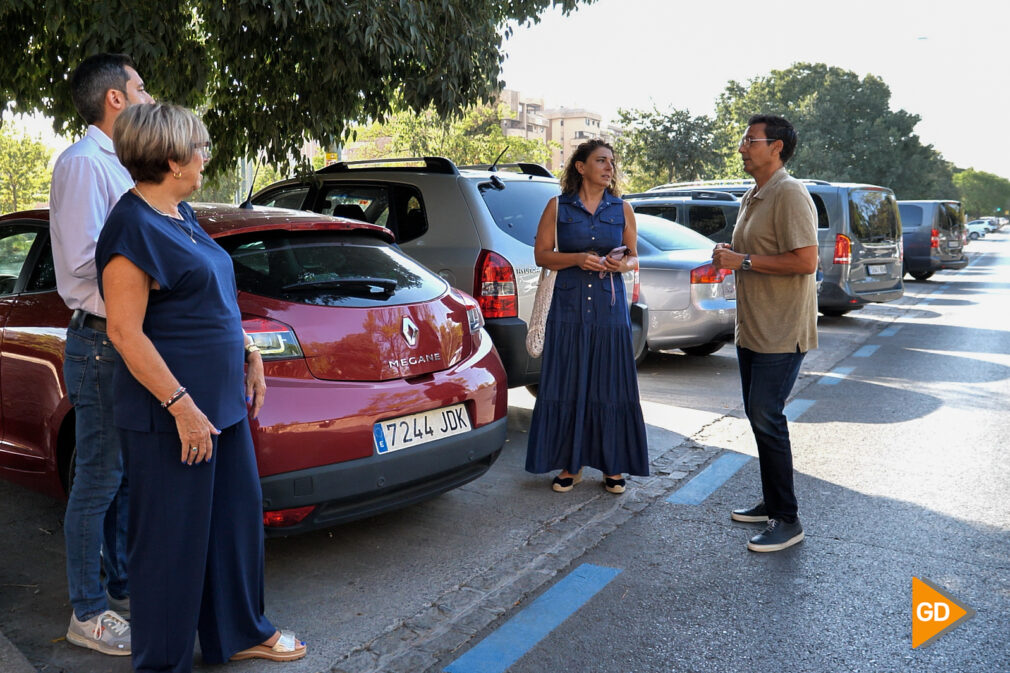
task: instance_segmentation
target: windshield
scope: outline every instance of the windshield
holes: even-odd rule
[[[481,189],[481,194],[495,222],[500,229],[514,238],[528,245],[533,246],[540,218],[549,200],[560,194],[559,184],[555,182],[506,180],[498,183],[504,187],[499,189],[491,187]],[[488,182],[479,178],[476,182]]]
[[[890,191],[867,189],[863,190],[853,189],[849,196],[849,214],[851,231],[858,240],[864,243],[875,243],[894,242],[900,239],[900,224],[897,203]]]

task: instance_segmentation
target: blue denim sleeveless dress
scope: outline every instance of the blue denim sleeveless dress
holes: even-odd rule
[[[640,404],[628,306],[622,275],[590,272],[575,266],[559,270],[546,326],[541,376],[528,439],[526,470],[535,473],[564,469],[574,473],[586,465],[608,474],[649,475],[645,425]],[[589,213],[574,193],[560,196],[557,230],[558,250],[564,252],[592,251],[603,256],[622,243],[625,221],[622,199],[606,193],[595,213]]]

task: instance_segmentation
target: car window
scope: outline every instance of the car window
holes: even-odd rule
[[[666,220],[645,215],[637,218],[638,236],[661,251],[669,251],[687,249],[703,249],[710,250],[714,248],[715,242],[697,232]]]
[[[944,203],[940,205],[950,223],[950,228],[952,232],[960,232],[963,228],[964,219],[963,208],[960,203]]]
[[[560,186],[556,183],[552,182],[508,180],[501,183],[504,187],[500,189],[489,187],[480,189],[481,194],[498,228],[512,237],[528,245],[533,245],[541,215],[550,199],[560,194]],[[475,182],[487,182],[483,179],[474,178]]]
[[[902,226],[904,228],[916,228],[922,225],[924,217],[924,210],[922,206],[911,204],[899,204],[899,210]]]
[[[383,226],[393,232],[398,243],[408,242],[426,233],[429,227],[421,192],[411,185],[391,184],[338,183],[325,184],[321,191],[315,210],[322,213],[355,219]]]
[[[5,295],[13,293],[18,280],[27,261],[33,244],[39,233],[39,229],[16,224],[0,227],[0,295]]]
[[[256,199],[256,205],[295,209],[303,209],[305,199],[309,191],[308,186],[293,186],[268,193],[261,197]]]
[[[41,249],[35,258],[34,267],[23,291],[28,292],[47,292],[56,290],[56,278],[50,239],[47,234],[43,241],[37,241],[37,245],[41,245]]]
[[[654,205],[650,206],[641,205],[633,206],[636,213],[640,213],[657,216],[670,221],[677,222],[678,220],[677,208],[674,206],[658,206]]]
[[[897,204],[891,193],[879,190],[852,189],[849,194],[849,205],[850,227],[853,234],[859,241],[869,243],[895,241],[900,237],[900,229]]]
[[[216,239],[232,256],[239,291],[290,302],[324,306],[369,307],[429,301],[441,295],[447,288],[445,282],[391,246],[364,235],[345,232],[325,231],[292,232],[270,231]]]
[[[705,236],[711,236],[727,228],[727,218],[722,208],[714,206],[701,206],[693,205],[689,207],[689,218],[690,228],[699,233]]]
[[[818,222],[818,229],[828,229],[830,226],[827,210],[824,201],[820,195],[814,194],[810,194],[814,203],[817,214]]]

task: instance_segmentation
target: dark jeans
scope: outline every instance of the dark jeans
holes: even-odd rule
[[[793,485],[793,465],[787,420],[783,412],[786,400],[797,378],[805,353],[760,353],[738,346],[737,350],[745,412],[750,422],[757,443],[764,501],[769,517],[788,522],[796,521],[798,508]]]
[[[64,521],[70,601],[79,620],[85,620],[107,609],[106,590],[114,599],[128,596],[126,558],[127,486],[118,434],[113,425],[113,404],[112,385],[115,351],[106,334],[88,327],[68,328],[65,351],[64,376],[69,398],[75,408],[76,430],[76,473],[69,498]],[[104,588],[100,576],[103,569],[107,580]]]

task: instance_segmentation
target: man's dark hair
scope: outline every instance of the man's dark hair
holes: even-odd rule
[[[116,54],[103,53],[89,56],[72,73],[70,82],[71,96],[76,109],[89,125],[101,122],[105,112],[104,101],[107,91],[111,89],[122,91],[125,95],[129,76],[125,69],[127,66],[136,69],[133,60],[126,54]]]
[[[754,115],[748,121],[748,125],[765,124],[765,137],[783,141],[783,147],[780,153],[780,158],[784,165],[794,154],[798,139],[797,133],[791,123],[783,117],[772,115]]]

